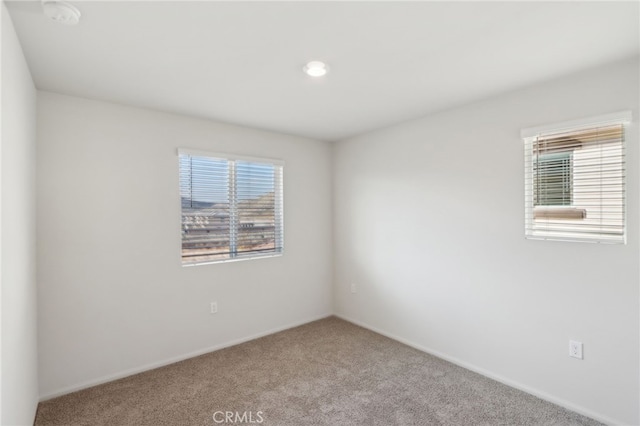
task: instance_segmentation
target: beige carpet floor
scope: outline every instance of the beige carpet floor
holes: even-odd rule
[[[277,426],[332,425],[573,425],[599,425],[595,421],[339,319],[331,317],[249,342],[40,403],[36,421],[36,426],[55,425],[172,425],[260,424]]]

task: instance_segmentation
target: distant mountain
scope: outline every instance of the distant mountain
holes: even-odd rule
[[[182,207],[186,208],[201,209],[211,208],[215,206],[216,204],[217,203],[210,202],[206,202],[194,200],[190,200],[186,198],[182,197],[181,198],[181,203]]]
[[[239,209],[247,208],[263,210],[272,210],[274,205],[275,195],[272,191],[253,199],[243,200],[239,202]],[[181,200],[181,204],[183,208],[192,209],[204,209],[227,208],[226,203],[219,203],[202,201],[192,200],[182,197]]]

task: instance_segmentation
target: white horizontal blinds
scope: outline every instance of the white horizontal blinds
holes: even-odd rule
[[[182,151],[179,155],[180,169],[180,187],[182,206],[182,256],[183,264],[192,264],[203,263],[282,252],[282,229],[283,225],[282,204],[282,165],[263,162],[211,157]]]
[[[536,135],[525,138],[525,231],[527,237],[533,238],[620,243],[625,243],[625,163],[624,126],[621,121],[594,126],[587,126],[567,131],[555,132],[541,132]]]
[[[180,185],[182,212],[182,257],[183,263],[193,263],[228,258],[232,248],[230,231],[231,219],[231,211],[229,162],[225,159],[186,155],[180,155]]]
[[[282,167],[271,164],[241,161],[235,161],[237,205],[237,255],[248,253],[273,253],[282,251],[282,210],[280,206],[282,200],[281,183]]]

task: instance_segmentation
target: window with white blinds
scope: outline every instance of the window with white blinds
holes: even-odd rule
[[[219,154],[210,154],[179,150],[179,170],[181,203],[182,255],[182,265],[189,265],[276,255],[283,253],[283,163],[274,160],[245,158]]]
[[[630,121],[630,112],[612,114],[584,121],[568,123],[552,127],[522,130],[525,149],[525,234],[527,238],[624,244],[626,240],[625,199],[625,124]]]

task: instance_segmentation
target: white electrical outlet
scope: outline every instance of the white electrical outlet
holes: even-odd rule
[[[218,310],[217,303],[218,302],[211,302],[210,305],[210,313],[212,314],[216,314]]]
[[[574,341],[570,341],[569,344],[569,356],[572,357],[579,359],[583,359],[583,346],[582,342]]]
[[[355,293],[357,292],[357,288],[356,283],[351,283],[351,293]]]

